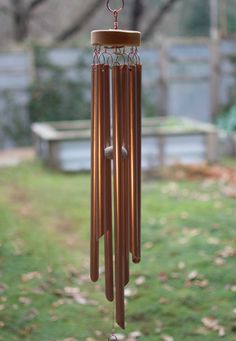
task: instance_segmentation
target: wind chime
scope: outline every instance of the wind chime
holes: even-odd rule
[[[105,291],[106,296],[109,301],[115,300],[116,312],[116,322],[121,328],[125,329],[124,294],[124,288],[129,281],[129,265],[130,253],[134,263],[140,262],[140,222],[141,200],[141,78],[142,68],[138,51],[141,40],[141,33],[136,31],[127,31],[118,29],[118,16],[124,5],[124,0],[122,0],[122,6],[118,9],[112,9],[108,0],[107,7],[114,17],[114,29],[91,31],[91,43],[94,48],[92,68],[92,92],[91,139],[91,259],[90,268],[91,280],[95,282],[99,279],[99,238],[104,237]],[[113,233],[114,237],[114,262],[113,259]],[[114,209],[114,218],[112,212],[112,205]]]

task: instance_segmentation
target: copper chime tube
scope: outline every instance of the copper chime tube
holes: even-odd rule
[[[122,119],[121,115],[122,109],[122,75],[120,66],[113,66],[112,72],[113,92],[113,150],[114,172],[114,217],[115,239],[115,274],[116,296],[116,321],[121,328],[124,328],[124,273],[123,269],[124,263],[124,230],[122,225],[123,221],[122,217],[123,211],[123,193],[124,189],[122,185],[122,162],[123,164],[122,155]]]
[[[105,165],[104,163],[105,159],[104,152],[104,122],[105,124],[104,117],[104,107],[105,105],[103,93],[104,93],[103,82],[103,65],[98,65],[97,68],[98,75],[97,80],[97,88],[98,96],[97,100],[98,120],[97,125],[98,135],[97,140],[98,156],[97,154],[98,160],[98,170],[97,168],[98,176],[98,217],[97,236],[98,240],[104,233],[104,209],[103,205],[104,191],[105,188],[103,184],[104,169]]]
[[[138,182],[137,188],[138,196],[138,209],[137,236],[137,244],[136,253],[133,260],[136,263],[140,261],[141,257],[141,171],[142,167],[141,163],[142,141],[142,114],[141,110],[142,104],[142,95],[141,91],[142,77],[142,65],[137,63],[136,68],[137,75],[136,78],[136,88],[137,94],[136,99],[137,103],[136,107],[137,113],[137,147],[137,166],[138,178],[137,182]]]
[[[130,210],[129,191],[129,157],[123,158],[122,167],[122,177],[123,197],[123,210],[122,217],[123,221],[122,223],[124,232],[124,286],[129,282],[129,252],[130,230],[130,219],[129,214]],[[129,148],[129,89],[128,74],[129,72],[128,65],[124,65],[121,67],[122,73],[122,110],[120,114],[122,121],[122,145],[128,152]]]
[[[130,230],[131,228],[130,237],[130,249],[132,256],[133,262],[138,263],[140,260],[140,249],[139,226],[139,210],[138,212],[139,204],[139,196],[138,198],[139,190],[139,182],[138,184],[139,176],[138,163],[139,149],[139,145],[137,133],[138,133],[138,122],[137,117],[138,113],[137,106],[137,70],[136,65],[131,65],[129,68],[129,76],[130,98],[129,104],[130,126],[130,189],[130,208],[131,210],[130,215],[131,223]]]
[[[98,85],[98,69],[97,65],[93,65],[91,74],[92,78],[92,82],[91,117],[91,137],[92,135],[91,144],[91,235],[90,258],[90,276],[92,281],[97,281],[99,277],[99,244],[97,238],[98,214],[98,185],[98,168],[97,157],[98,153],[97,146],[98,136],[97,132],[98,118],[97,101],[98,93],[97,89]]]
[[[112,204],[111,181],[111,161],[105,157],[105,148],[109,147],[111,143],[110,128],[110,70],[109,65],[103,65],[102,82],[103,99],[104,107],[103,113],[104,117],[104,145],[103,143],[104,151],[103,155],[104,159],[104,169],[103,180],[105,188],[104,191],[104,207],[103,207],[105,214],[104,220],[105,226],[104,244],[105,262],[105,288],[106,296],[109,301],[113,301],[114,297],[113,282],[113,267],[112,226]]]

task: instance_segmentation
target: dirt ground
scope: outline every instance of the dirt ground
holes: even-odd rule
[[[25,148],[20,148],[4,150],[0,150],[0,168],[4,167],[15,166],[16,166],[23,161],[30,160],[34,159],[35,155],[34,149],[29,147]]]

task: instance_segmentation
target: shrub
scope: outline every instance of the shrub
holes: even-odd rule
[[[30,89],[29,113],[31,122],[40,121],[54,121],[69,120],[84,119],[89,117],[90,109],[89,75],[88,68],[88,64],[86,60],[86,53],[78,57],[78,62],[70,72],[65,68],[59,67],[52,64],[49,60],[48,55],[48,51],[40,48],[35,48],[35,59],[36,75],[35,80]]]

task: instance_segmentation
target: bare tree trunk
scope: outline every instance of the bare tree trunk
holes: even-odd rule
[[[160,107],[160,116],[168,116],[168,92],[169,88],[168,83],[168,71],[169,61],[168,48],[164,40],[163,40],[160,47],[160,75],[159,79],[160,93],[159,103]]]
[[[23,0],[11,0],[13,12],[12,18],[13,20],[14,38],[17,42],[21,42],[28,36],[29,30],[29,17],[28,12],[25,7],[24,2]]]
[[[210,31],[210,36],[211,40],[210,47],[211,55],[210,53],[211,77],[211,86],[210,90],[211,96],[211,117],[212,121],[216,121],[215,120],[219,111],[220,101],[220,58],[221,60],[220,53],[220,43],[219,20],[219,5],[218,0],[210,0],[210,20],[211,24]]]
[[[144,11],[144,9],[143,0],[133,0],[131,11],[131,18],[130,29],[133,30],[139,30],[140,28],[140,24]]]
[[[221,31],[220,33],[221,37],[227,37],[228,30],[228,26],[227,9],[227,0],[221,0],[220,5],[220,27]]]
[[[32,11],[42,4],[49,0],[33,0],[28,4],[26,4],[24,0],[11,0],[13,26],[14,32],[14,37],[15,41],[19,42],[23,42],[27,37],[29,34],[29,22],[31,17]]]
[[[157,27],[161,24],[162,20],[172,9],[175,4],[176,3],[181,0],[166,0],[166,1],[157,12],[153,19],[151,20],[149,25],[147,27],[142,36],[142,40],[145,41],[147,41],[152,35]]]

